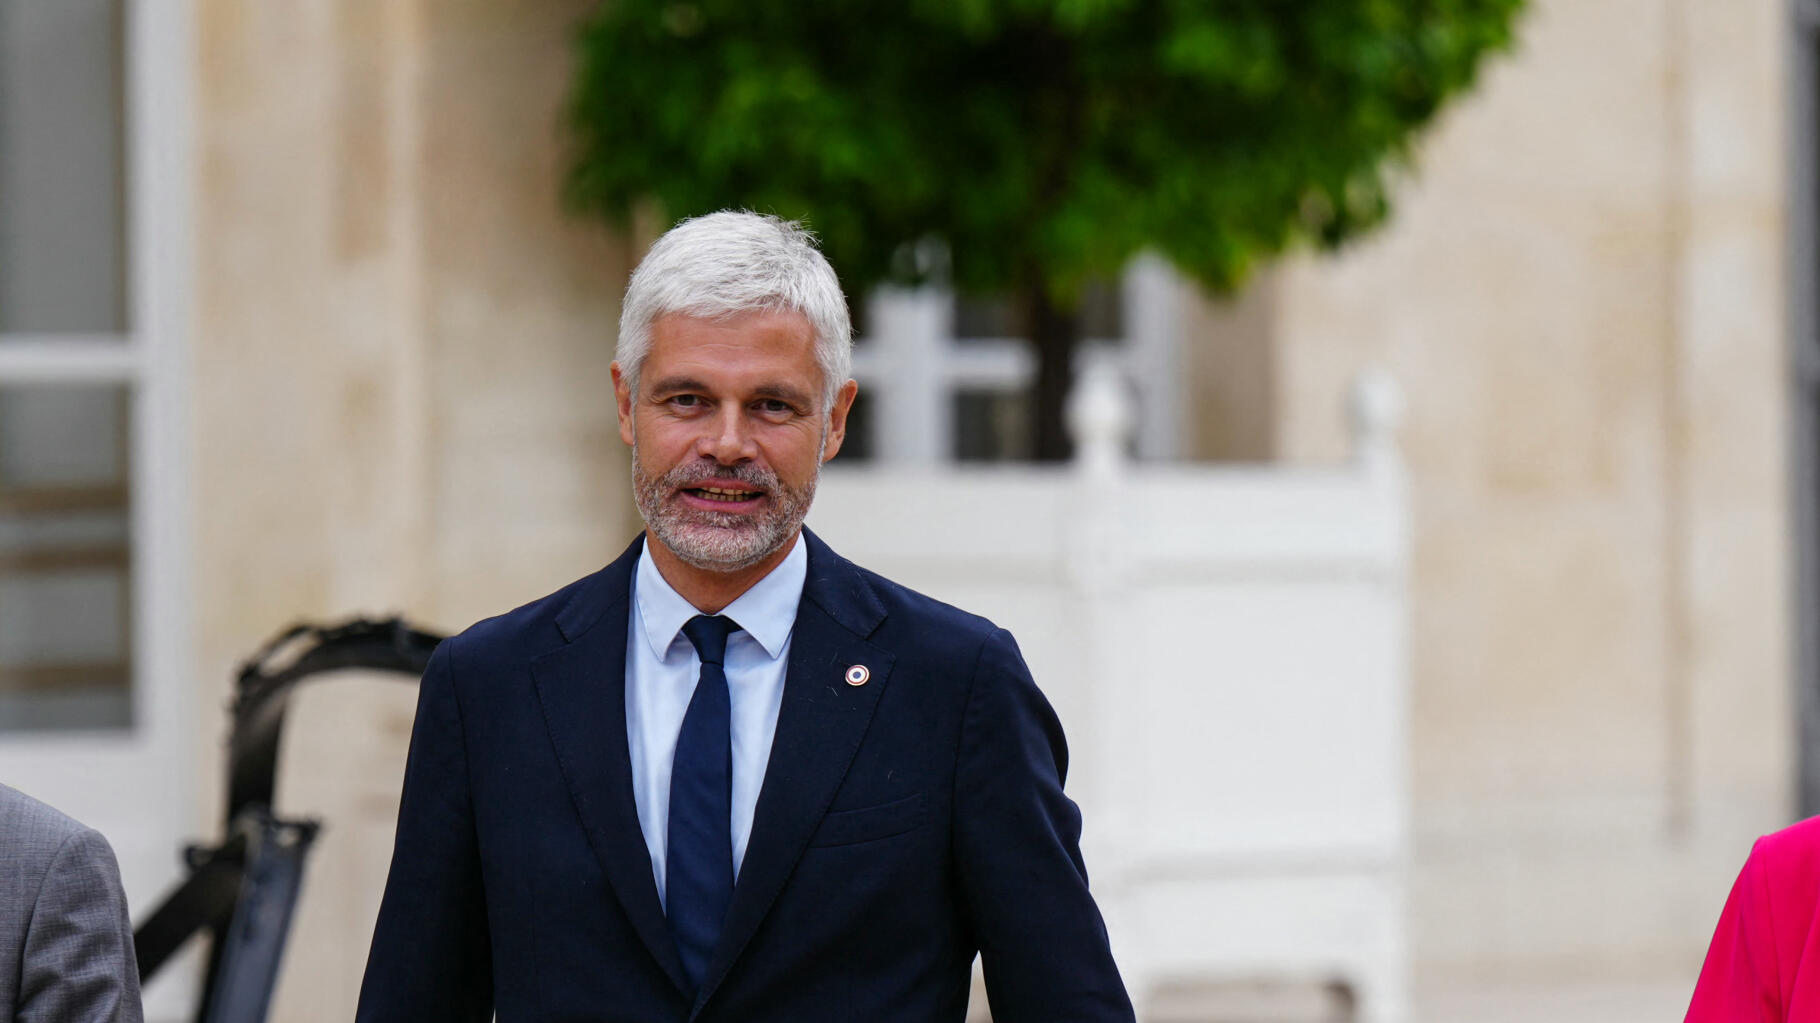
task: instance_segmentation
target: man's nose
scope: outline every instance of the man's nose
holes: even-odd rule
[[[741,407],[729,402],[712,421],[711,428],[698,440],[698,454],[728,465],[756,457],[756,444]]]

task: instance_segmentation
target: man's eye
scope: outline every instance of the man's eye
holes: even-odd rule
[[[784,414],[792,411],[791,405],[781,400],[775,399],[764,399],[757,403],[760,411],[770,414]]]
[[[700,402],[699,396],[692,394],[682,394],[669,397],[668,402],[674,406],[687,408],[699,406]]]

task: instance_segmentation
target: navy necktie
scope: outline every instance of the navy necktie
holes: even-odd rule
[[[673,763],[668,818],[666,911],[686,973],[698,990],[730,904],[734,881],[730,820],[731,806],[730,698],[723,664],[727,637],[741,628],[729,617],[697,615],[684,625],[682,631],[696,648],[701,664],[699,677],[679,733]]]

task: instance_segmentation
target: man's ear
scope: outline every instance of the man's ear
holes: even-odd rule
[[[632,417],[632,396],[629,381],[616,360],[611,366],[611,372],[617,409],[619,432],[622,441],[629,446],[633,445],[635,433]]]
[[[840,389],[837,393],[829,414],[829,426],[822,453],[822,461],[826,462],[837,454],[844,440],[850,410],[857,394],[857,382],[850,379]]]

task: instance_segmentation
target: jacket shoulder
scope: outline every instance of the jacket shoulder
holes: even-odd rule
[[[1749,858],[1755,867],[1770,877],[1780,879],[1800,878],[1810,884],[1820,880],[1820,816],[1795,823],[1779,831],[1763,836],[1755,844]]]
[[[915,590],[838,555],[817,536],[805,529],[803,534],[809,542],[810,576],[804,595],[861,635],[902,651],[917,650],[950,662],[956,657],[976,658],[988,638],[1001,630],[991,621]]]
[[[1757,839],[1739,874],[1733,897],[1743,918],[1753,927],[1770,927],[1775,920],[1799,924],[1804,928],[1813,920],[1820,905],[1820,816],[1803,821]]]
[[[870,586],[892,616],[901,616],[922,626],[936,626],[957,630],[970,637],[982,638],[996,631],[999,627],[987,618],[960,608],[896,582],[865,568],[855,566],[858,573]]]
[[[504,613],[478,621],[445,641],[451,655],[466,665],[519,662],[556,649],[598,625],[615,605],[627,598],[626,573],[618,561],[557,590]]]
[[[575,581],[551,593],[504,612],[477,621],[451,637],[465,648],[480,646],[515,645],[525,642],[559,643],[561,638],[557,631],[556,618],[575,598],[576,594],[596,577],[592,575]]]
[[[0,834],[10,833],[15,829],[28,828],[65,837],[87,831],[86,826],[51,806],[7,785],[0,784]]]
[[[995,636],[1005,636],[1002,644],[1015,651],[1016,643],[996,623],[981,615],[972,613],[860,567],[857,571],[882,604],[885,612],[880,629],[871,639],[897,650],[900,656],[911,654],[915,662],[948,673],[965,672],[952,677],[971,677],[971,669],[978,665],[989,642]]]
[[[90,834],[92,829],[49,805],[13,788],[0,783],[0,847],[0,856],[23,863],[49,864],[72,839]]]

